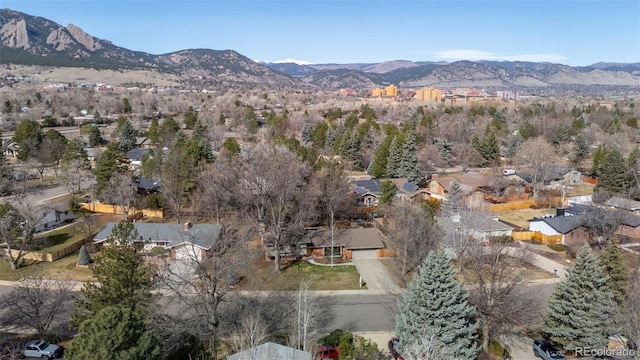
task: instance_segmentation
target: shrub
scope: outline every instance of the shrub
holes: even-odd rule
[[[159,246],[155,246],[151,249],[151,253],[155,255],[162,255],[166,254],[169,250],[163,247]]]
[[[79,256],[77,264],[80,265],[88,265],[92,263],[93,262],[85,245],[82,245],[79,251]]]
[[[350,333],[349,332],[341,329],[337,329],[333,331],[330,334],[323,337],[319,340],[320,343],[329,345],[333,346],[337,346],[340,344],[340,340],[342,336],[346,333]]]
[[[566,249],[565,245],[561,244],[548,244],[547,246],[551,249],[555,251],[560,252],[565,251]]]

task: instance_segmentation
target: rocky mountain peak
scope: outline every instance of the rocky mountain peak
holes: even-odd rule
[[[14,48],[20,48],[25,49],[29,48],[29,40],[27,31],[27,27],[25,19],[19,19],[15,18],[4,24],[0,30],[0,39],[3,45]]]
[[[98,40],[85,32],[81,28],[76,26],[70,23],[66,28],[67,30],[76,41],[85,47],[88,51],[94,51],[102,48],[102,46]]]

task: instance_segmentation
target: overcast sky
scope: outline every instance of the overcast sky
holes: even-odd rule
[[[90,0],[61,1],[57,0],[1,0],[0,6],[49,19],[64,26],[74,24],[93,36],[110,41],[124,48],[156,54],[162,54],[190,48],[232,49],[254,60],[271,61],[290,59],[312,63],[333,63],[378,62],[396,60],[426,61],[499,60],[543,61],[583,67],[598,62],[640,62],[640,0],[549,0],[531,1],[509,0],[497,1],[417,0],[367,0],[353,1],[331,0],[250,1],[236,0],[163,1],[141,0],[114,1]]]

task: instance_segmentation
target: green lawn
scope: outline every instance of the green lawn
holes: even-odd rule
[[[40,269],[46,273],[49,278],[60,280],[67,280],[80,281],[93,280],[93,274],[91,269],[87,268],[79,268],[75,266],[78,259],[78,251],[51,263],[47,262],[34,263],[30,262],[24,262],[16,271],[12,271],[8,262],[4,261],[0,261],[0,280],[15,281],[28,276],[35,271]],[[93,253],[90,258],[95,259],[98,253]]]
[[[77,230],[77,224],[73,224],[59,229],[57,229],[47,233],[44,235],[37,237],[37,239],[45,239],[42,246],[40,246],[40,251],[47,253],[52,253],[60,250],[78,241],[83,239],[83,235]]]

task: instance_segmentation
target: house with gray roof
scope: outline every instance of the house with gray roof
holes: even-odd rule
[[[614,196],[607,200],[603,205],[610,207],[627,211],[635,214],[640,216],[640,201],[636,201],[629,199]]]
[[[188,222],[183,224],[169,223],[148,223],[134,222],[133,224],[139,236],[138,241],[144,244],[145,250],[149,251],[155,247],[161,247],[170,250],[172,259],[190,259],[201,260],[207,257],[209,252],[220,234],[221,225],[215,224],[195,224]],[[94,243],[100,244],[106,241],[111,235],[116,222],[109,222],[105,226],[94,238]]]

